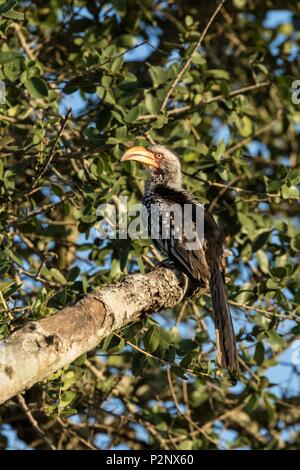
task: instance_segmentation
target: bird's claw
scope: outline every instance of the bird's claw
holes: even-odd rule
[[[174,265],[173,261],[172,261],[167,258],[166,258],[159,262],[149,269],[149,271],[152,271],[160,267],[173,268],[174,266]]]
[[[174,267],[174,262],[167,258],[164,259],[157,264],[156,263],[155,268],[160,267],[168,267],[166,268]]]

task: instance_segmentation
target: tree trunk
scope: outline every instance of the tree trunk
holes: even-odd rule
[[[69,364],[82,354],[96,347],[100,341],[113,331],[118,329],[136,320],[143,314],[147,314],[175,306],[182,299],[186,293],[189,282],[186,276],[180,272],[164,267],[159,267],[146,274],[135,274],[127,276],[120,282],[106,286],[86,296],[74,304],[69,305],[51,316],[40,320],[30,322],[15,332],[7,339],[0,342],[0,403],[4,402],[18,393],[30,387],[61,368]]]

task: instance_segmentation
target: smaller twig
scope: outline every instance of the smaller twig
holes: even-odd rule
[[[22,217],[18,218],[16,218],[8,223],[6,226],[13,225],[17,225],[32,218],[42,214],[53,210],[57,208],[72,197],[73,195],[74,197],[74,193],[75,192],[71,191],[70,192],[66,194],[66,196],[59,201],[59,202],[42,206],[42,207],[35,211],[33,211]]]
[[[228,95],[221,94],[210,97],[211,98],[203,99],[197,106],[187,105],[183,107],[171,109],[168,113],[170,116],[178,114],[184,114],[184,113],[188,114],[196,112],[200,109],[202,105],[210,104],[216,102],[229,98],[232,98],[241,94],[247,93],[247,92],[256,90],[270,85],[270,81],[267,81],[258,83],[246,86],[232,91],[228,93]]]
[[[167,369],[167,375],[169,386],[174,403],[178,412],[180,416],[184,417],[187,422],[191,425],[193,426],[193,428],[198,430],[200,434],[201,434],[210,442],[215,446],[217,445],[217,442],[214,440],[200,427],[187,415],[184,414],[181,410],[177,399],[172,380],[171,372],[170,369]]]
[[[248,372],[259,385],[260,382],[260,378],[247,364],[244,360],[239,357],[239,361],[240,363]]]
[[[193,56],[199,48],[216,16],[222,7],[226,0],[222,0],[213,13],[202,33],[196,45],[182,67],[177,76],[176,76],[168,90],[160,108],[160,114],[164,111],[173,92],[179,82],[188,68],[193,58]]]
[[[296,315],[290,314],[286,315],[284,314],[280,314],[276,312],[267,311],[267,310],[257,307],[249,305],[243,304],[230,300],[229,299],[229,304],[233,305],[234,306],[259,313],[262,313],[263,315],[272,316],[270,317],[275,316],[279,318],[292,320],[295,321],[300,321],[300,317]]]
[[[70,437],[70,435],[75,437],[83,444],[88,448],[91,450],[97,450],[97,448],[87,440],[78,434],[73,430],[70,427],[70,423],[66,423],[58,416],[56,419],[56,420],[62,428],[66,434]]]
[[[263,82],[257,83],[250,85],[234,90],[230,92],[226,95],[222,94],[216,95],[209,98],[203,99],[197,106],[188,105],[171,109],[167,112],[167,116],[171,117],[174,116],[180,116],[185,114],[187,115],[199,111],[203,105],[205,105],[220,101],[228,98],[232,98],[245,93],[263,88],[270,85],[270,81]],[[151,114],[144,115],[140,115],[137,120],[155,120],[157,117],[157,115]]]
[[[0,291],[0,299],[4,307],[5,311],[8,315],[9,319],[12,320],[14,319],[13,315],[11,313],[10,309],[7,304],[4,298],[1,289]]]
[[[195,303],[193,302],[191,302],[192,309],[198,321],[198,324],[202,331],[207,331],[207,328],[204,319],[199,312],[196,307]]]
[[[156,143],[150,134],[149,131],[146,131],[144,134],[145,138],[151,143],[149,144],[155,145]]]
[[[61,285],[57,284],[58,283],[51,282],[39,275],[35,273],[32,273],[20,267],[18,269],[19,273],[24,275],[25,276],[35,280],[44,284],[52,288],[59,289],[61,289]]]
[[[47,444],[52,450],[57,450],[56,448],[49,439],[46,434],[40,427],[38,423],[32,414],[22,395],[20,394],[17,395],[19,403],[32,426],[36,432]]]
[[[189,422],[193,420],[192,419],[190,405],[188,391],[188,386],[187,381],[182,381],[182,391],[184,403],[186,408],[186,412],[189,419],[188,423],[189,425],[190,432],[194,431],[193,430],[193,426],[191,422]]]
[[[1,121],[7,121],[9,123],[15,123],[16,121],[16,119],[8,116],[6,116],[2,114],[0,114],[0,117]]]
[[[224,193],[238,181],[240,177],[239,176],[234,179],[228,182],[225,186],[225,187],[220,190],[220,191],[210,204],[209,207],[209,211],[212,212],[215,206]]]
[[[188,303],[187,301],[183,301],[182,305],[179,312],[178,316],[176,320],[176,326],[178,326],[181,321],[183,316]]]
[[[235,412],[242,410],[245,405],[245,401],[247,400],[244,400],[243,402],[231,409],[218,416],[214,417],[212,420],[208,421],[203,425],[203,429],[209,429],[210,426],[214,424],[217,420],[221,420],[224,421],[224,419],[225,419]]]
[[[125,339],[125,343],[137,351],[145,355],[146,356],[158,361],[170,367],[178,368],[180,367],[178,364],[170,362],[156,356],[155,356],[147,351],[140,348],[130,341]],[[215,378],[210,375],[210,374],[202,372],[196,372],[188,368],[185,368],[184,371],[190,375],[196,377],[200,375],[203,376],[208,376],[206,377]],[[124,339],[122,336],[117,333],[113,333],[120,339]]]
[[[271,121],[271,122],[260,128],[251,135],[241,140],[241,141],[227,149],[224,154],[224,157],[227,157],[234,153],[237,150],[243,147],[253,140],[254,138],[259,136],[268,131],[275,125],[276,121]]]
[[[197,170],[197,171],[191,174],[183,171],[183,174],[186,176],[209,185],[209,186],[216,187],[225,188],[225,190],[230,190],[230,189],[235,191],[242,196],[248,194],[257,196],[257,199],[251,200],[247,200],[247,202],[255,202],[268,201],[269,199],[281,197],[280,194],[266,193],[260,193],[253,191],[241,188],[235,186],[231,186],[227,184],[205,180],[203,178],[197,177],[197,173],[201,170]],[[299,200],[299,197],[295,196],[293,197],[289,197],[290,200]],[[260,199],[264,197],[266,199]]]
[[[16,23],[14,23],[13,26],[16,33],[16,35],[17,35],[22,47],[30,59],[30,60],[34,60],[34,56],[30,48],[27,43],[25,38],[22,32],[20,24]]]
[[[84,364],[87,368],[100,382],[104,382],[105,380],[105,376],[103,372],[98,369],[88,360],[88,359],[84,361]]]
[[[37,185],[39,181],[44,175],[46,173],[53,158],[55,150],[56,147],[59,139],[64,130],[71,113],[72,109],[73,108],[69,108],[66,115],[63,120],[60,128],[54,141],[52,146],[48,157],[44,165],[44,166],[40,172],[37,176],[32,186],[32,190],[37,186]],[[26,195],[30,196],[32,193],[32,191]]]

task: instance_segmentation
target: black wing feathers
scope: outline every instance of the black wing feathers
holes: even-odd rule
[[[172,217],[170,218],[171,228],[171,236],[169,240],[156,240],[157,245],[167,253],[168,257],[174,261],[181,269],[194,279],[200,281],[202,285],[209,286],[211,294],[218,351],[218,362],[221,367],[225,367],[232,373],[237,373],[239,368],[238,361],[238,356],[234,331],[225,288],[225,259],[223,253],[224,234],[209,212],[205,209],[204,214],[204,242],[199,249],[191,250],[186,250],[185,235],[183,232],[181,238],[175,239],[172,235]],[[191,194],[183,190],[179,191],[163,185],[155,187],[154,202],[168,204],[179,204],[183,209],[185,204],[192,204],[193,209],[192,212],[193,222],[195,223],[197,201],[193,197]]]

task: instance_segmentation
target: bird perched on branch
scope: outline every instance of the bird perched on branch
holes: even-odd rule
[[[175,154],[163,146],[159,145],[152,145],[146,148],[142,147],[133,147],[126,151],[120,161],[137,161],[147,167],[149,175],[145,188],[143,203],[147,210],[149,224],[148,229],[151,237],[160,250],[167,253],[168,258],[173,261],[177,267],[202,286],[210,289],[216,333],[216,339],[218,351],[218,362],[221,367],[227,368],[229,372],[234,374],[238,372],[238,356],[234,331],[225,288],[225,259],[226,253],[223,246],[224,240],[224,235],[208,210],[204,209],[190,193],[183,189],[181,167],[179,159]],[[186,218],[192,223],[195,244],[191,245],[191,238],[187,235]],[[201,226],[196,219],[198,213],[202,214],[203,236],[201,236]],[[181,218],[175,217],[173,207],[181,208]],[[154,218],[158,233],[153,239],[153,222]],[[163,236],[164,224],[168,226],[167,236]],[[202,207],[202,212],[196,210]],[[158,211],[160,215],[157,219]]]

